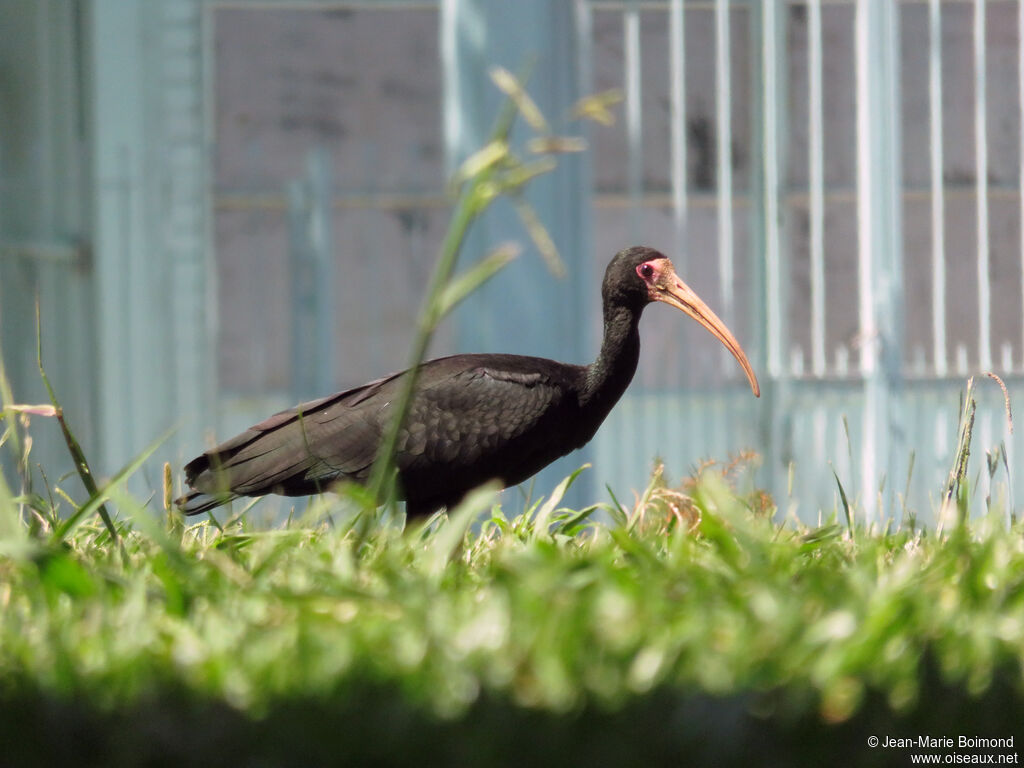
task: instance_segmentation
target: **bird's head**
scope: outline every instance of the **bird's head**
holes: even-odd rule
[[[660,301],[680,309],[710,331],[733,355],[743,368],[755,396],[760,396],[759,384],[751,366],[740,344],[721,320],[676,273],[672,263],[665,255],[651,248],[636,246],[621,251],[613,258],[606,271],[603,286],[604,300],[639,310],[649,302]]]

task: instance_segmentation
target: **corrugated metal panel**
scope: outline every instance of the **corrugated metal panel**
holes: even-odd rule
[[[34,403],[47,400],[36,365],[35,301],[40,301],[44,364],[84,448],[94,454],[98,441],[94,402],[94,338],[90,325],[82,319],[92,315],[87,219],[89,211],[85,189],[86,158],[81,153],[84,130],[81,21],[76,4],[65,0],[14,0],[0,6],[0,72],[4,72],[0,100],[0,331],[5,362],[15,398]],[[53,420],[37,419],[33,421],[32,462],[46,465],[51,480],[72,466]],[[0,451],[0,462],[7,464],[7,450]]]
[[[725,408],[714,405],[719,397],[689,388],[659,394],[636,384],[600,435],[600,456],[618,477],[638,477],[651,462],[642,445],[684,464],[746,445],[763,451],[770,465],[769,479],[776,492],[787,487],[790,461],[804,511],[833,497],[836,485],[821,459],[831,460],[848,489],[857,489],[868,515],[891,514],[909,503],[928,517],[928,492],[939,488],[948,466],[955,428],[957,378],[946,379],[948,310],[946,301],[947,189],[960,196],[966,191],[950,173],[944,151],[944,59],[965,54],[974,76],[971,196],[976,224],[970,264],[974,272],[976,353],[962,345],[957,352],[956,376],[992,366],[993,318],[990,209],[991,161],[987,129],[993,104],[985,95],[992,34],[986,22],[994,4],[974,0],[969,17],[944,18],[945,3],[930,0],[919,18],[914,3],[844,2],[727,3],[717,2],[592,3],[603,12],[620,12],[628,29],[632,14],[664,12],[671,66],[680,70],[714,60],[714,88],[704,98],[716,106],[713,136],[717,171],[713,202],[719,229],[714,245],[719,303],[728,308],[731,295],[729,218],[744,198],[731,189],[730,104],[735,75],[724,52],[729,26],[725,8],[751,16],[755,90],[744,95],[760,106],[752,153],[762,176],[755,193],[754,219],[763,229],[750,242],[754,271],[764,270],[764,304],[756,296],[757,279],[737,301],[758,309],[753,324],[765,327],[762,370],[767,398],[751,407],[738,391]],[[922,195],[902,180],[902,141],[904,108],[903,89],[928,94],[924,116],[931,206],[922,209],[932,233],[930,269],[924,275],[932,301],[905,283],[903,209]],[[920,354],[904,357],[903,313],[930,312],[932,366]],[[902,14],[916,25],[921,19],[929,41],[919,81],[902,82],[915,75],[914,50],[900,44]],[[844,177],[828,142],[842,141],[840,120],[855,125],[853,174]],[[979,418],[977,440],[987,447],[1006,435],[998,404],[988,404]],[[680,56],[677,31],[710,16],[715,34]],[[849,112],[837,111],[835,75],[844,68],[855,73]],[[835,310],[854,285],[859,307],[856,330],[840,335],[847,320]],[[848,223],[856,213],[853,241],[828,236],[840,204]],[[635,182],[624,185],[631,207],[651,206],[651,188],[635,191]],[[806,192],[797,188],[787,153],[803,154]],[[627,138],[648,132],[630,121],[628,106],[624,131],[630,158],[641,151]],[[624,84],[640,71],[626,39]],[[845,253],[853,257],[853,281],[832,270]],[[789,234],[790,216],[806,211],[806,229]],[[806,109],[806,128],[799,131],[787,119]],[[1003,371],[1012,367],[1012,347],[1002,341]],[[634,47],[650,51],[658,33],[650,32]],[[787,326],[806,307],[809,328]],[[912,451],[915,471],[906,489],[896,487],[910,467]],[[1019,78],[1024,83],[1024,46],[1018,46]],[[673,181],[673,201],[678,209],[682,186]],[[670,77],[666,89],[672,101],[678,87]],[[692,150],[673,149],[673,164]],[[950,39],[970,45],[949,51]],[[764,433],[752,427],[757,421],[771,425]],[[895,491],[912,497],[895,505]],[[1024,24],[1024,11],[1018,3],[1018,24]],[[849,363],[850,351],[858,355],[856,368]],[[805,94],[789,90],[806,82]],[[659,88],[648,76],[644,89]],[[823,48],[826,30],[832,43]]]

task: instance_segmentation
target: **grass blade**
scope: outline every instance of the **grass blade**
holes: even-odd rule
[[[458,304],[506,266],[518,256],[520,248],[516,243],[505,243],[492,250],[487,256],[454,278],[443,290],[438,298],[438,320],[450,313]]]
[[[550,496],[541,506],[534,519],[532,537],[535,539],[548,533],[548,525],[551,517],[566,492],[578,476],[591,465],[587,463],[577,469],[559,483],[552,492]]]
[[[37,362],[41,378],[46,389],[62,432],[65,443],[68,449],[77,472],[87,492],[95,499],[98,495],[98,490],[90,466],[80,445],[63,416],[63,412],[43,366],[41,331],[40,306],[37,296],[36,306],[37,356]],[[98,504],[97,510],[113,541],[119,544],[119,538],[115,527],[105,505]]]
[[[442,526],[429,543],[426,555],[426,572],[433,577],[439,576],[464,539],[466,532],[474,521],[493,501],[496,493],[501,490],[499,483],[491,482],[471,491],[451,514],[446,525]]]
[[[848,529],[850,533],[851,539],[855,539],[855,530],[853,516],[849,502],[844,488],[834,467],[831,467],[839,492]]]
[[[621,527],[625,527],[628,523],[628,514],[617,498],[613,490],[610,485],[606,484],[605,487],[612,500],[613,505],[609,510],[609,512],[615,522]]]
[[[168,438],[169,432],[156,440],[132,461],[115,474],[111,479],[102,489],[98,489],[86,502],[60,524],[53,535],[53,541],[58,542],[64,541],[80,522],[89,515],[100,510],[108,499],[113,491],[130,476],[136,472],[152,454]],[[103,520],[109,528],[114,528],[108,517]]]

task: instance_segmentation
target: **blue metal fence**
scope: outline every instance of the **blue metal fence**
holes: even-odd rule
[[[644,351],[636,382],[585,455],[571,457],[540,480],[542,490],[588,457],[596,464],[584,494],[642,486],[656,454],[677,477],[702,459],[750,448],[764,455],[760,480],[807,519],[837,503],[833,467],[870,517],[898,514],[908,507],[927,519],[952,456],[958,390],[967,374],[995,369],[1017,395],[1024,370],[1024,0],[523,0],[517,3],[296,0],[95,0],[84,14],[72,0],[9,4],[2,12],[52,34],[35,82],[52,95],[17,120],[57,125],[69,89],[81,102],[82,130],[54,133],[40,146],[39,186],[5,171],[3,199],[19,204],[0,213],[0,290],[5,344],[18,384],[32,379],[32,354],[10,351],[26,334],[25,295],[42,285],[44,305],[72,295],[71,311],[91,320],[46,341],[54,356],[78,362],[58,371],[57,383],[91,404],[85,439],[104,471],[115,470],[169,425],[180,429],[163,454],[175,461],[314,387],[351,385],[401,364],[418,292],[447,215],[443,174],[480,143],[499,98],[485,72],[494,63],[515,71],[533,56],[531,93],[554,123],[580,95],[615,86],[625,94],[617,126],[586,129],[593,151],[567,160],[530,197],[573,272],[570,283],[553,280],[535,255],[526,254],[447,326],[434,352],[462,349],[519,351],[586,362],[597,350],[599,278],[611,253],[635,241],[661,247],[743,340],[762,380],[764,397],[754,402],[732,362],[708,337],[653,310],[643,323]],[[301,158],[317,146],[330,147],[332,183],[293,198],[292,252],[335,273],[292,302],[290,285],[265,284],[271,274],[288,275],[287,180],[308,175]],[[1014,474],[1024,461],[1006,432],[1001,392],[983,388],[976,449],[1005,442]],[[513,208],[498,208],[475,230],[466,258],[523,231]],[[91,243],[91,271],[43,262],[27,243]],[[67,194],[93,200],[87,213],[62,219],[53,181],[84,146],[91,161],[62,182]],[[280,348],[304,318],[320,328],[334,319],[334,343],[302,331],[295,361]],[[15,213],[32,195],[51,204],[32,232]],[[276,331],[238,344],[255,318]],[[311,210],[334,239],[308,237]],[[74,380],[93,348],[98,363],[84,382]],[[385,306],[376,290],[384,276],[397,300]],[[309,381],[289,380],[288,366],[307,372]],[[20,145],[0,134],[8,159]],[[978,472],[979,493],[989,492],[988,472]]]

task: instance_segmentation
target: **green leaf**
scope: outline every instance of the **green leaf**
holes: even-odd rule
[[[566,268],[550,235],[540,220],[535,210],[524,198],[517,196],[514,200],[515,209],[528,233],[545,262],[550,272],[556,277],[564,277],[566,273]]]
[[[60,552],[52,552],[43,556],[37,563],[44,586],[48,591],[65,593],[73,597],[85,598],[96,593],[96,584],[88,571],[69,554]]]
[[[578,476],[592,465],[586,463],[577,469],[559,483],[552,492],[549,498],[542,504],[533,521],[533,528],[532,539],[548,535],[548,527],[551,516],[569,488]]]
[[[483,173],[504,160],[509,155],[509,147],[507,141],[503,138],[496,138],[466,159],[454,175],[453,182],[456,186]]]
[[[623,527],[627,526],[629,517],[627,512],[618,500],[613,490],[610,485],[606,484],[605,487],[614,504],[609,509],[609,513],[618,526]]]
[[[583,523],[587,521],[597,510],[609,510],[609,505],[597,503],[598,504],[592,504],[576,512],[570,514],[563,520],[559,522],[557,530],[560,533],[570,536],[574,535],[584,528]]]
[[[613,88],[581,99],[573,105],[570,111],[571,116],[578,119],[587,119],[606,126],[614,125],[615,120],[614,114],[610,108],[616,105],[624,99],[624,92],[618,88]]]
[[[170,433],[167,433],[155,441],[131,462],[124,467],[101,489],[94,494],[80,507],[66,519],[63,523],[53,534],[53,541],[64,541],[81,522],[84,518],[100,509],[110,497],[112,492],[140,468],[156,449],[161,444],[166,440]]]
[[[519,81],[512,73],[502,67],[495,67],[490,72],[491,79],[499,89],[503,91],[514,103],[525,121],[536,131],[546,133],[550,130],[547,122],[540,110]]]
[[[425,556],[425,570],[431,577],[439,577],[450,559],[460,546],[470,525],[491,505],[497,492],[501,490],[501,484],[492,481],[470,492],[450,514],[447,524],[443,525],[429,543]]]
[[[834,467],[831,468],[839,491],[848,529],[852,539],[855,535],[854,523],[852,511],[844,488]]]
[[[454,309],[458,304],[517,257],[519,253],[519,246],[514,243],[505,243],[492,250],[488,255],[459,275],[452,278],[440,294],[437,304],[435,324]]]

